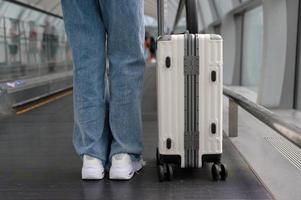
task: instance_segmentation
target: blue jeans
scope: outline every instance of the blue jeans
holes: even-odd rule
[[[133,159],[139,160],[143,150],[142,137],[141,103],[144,69],[144,51],[143,47],[144,37],[144,20],[143,22],[144,5],[143,0],[62,0],[62,5],[66,31],[71,48],[74,66],[73,68],[74,74],[73,82],[74,92],[74,128],[73,143],[77,153],[81,156],[85,154],[98,158],[105,164],[113,155],[119,153],[129,153]],[[106,79],[106,57],[108,57],[109,63],[109,72],[108,81]],[[106,95],[107,82],[108,82],[109,95]]]

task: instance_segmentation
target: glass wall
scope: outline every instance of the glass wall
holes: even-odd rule
[[[233,8],[233,2],[228,0],[224,1],[226,0],[214,0],[219,16],[223,16],[229,11]]]
[[[204,23],[205,23],[204,25],[206,26],[210,24],[211,23],[216,20],[214,14],[212,12],[211,3],[213,2],[209,2],[212,0],[198,0],[202,3],[200,4],[201,6],[201,11],[203,15]]]
[[[263,10],[262,6],[256,8],[246,12],[244,16],[243,35],[243,42],[242,73],[242,85],[249,87],[254,90],[257,90],[258,83],[260,79],[262,65],[263,31]]]
[[[182,10],[181,16],[177,25],[175,28],[174,33],[183,33],[187,30],[186,23],[186,10],[185,5]]]
[[[66,71],[71,69],[71,56],[64,29],[63,20],[60,18],[49,16],[43,13],[25,8],[5,1],[0,1],[0,73],[0,82],[10,81],[27,78],[45,75],[52,73]]]

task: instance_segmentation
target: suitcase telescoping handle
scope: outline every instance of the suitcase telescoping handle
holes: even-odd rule
[[[175,24],[174,25],[174,29],[176,25],[178,20],[179,20],[181,8],[183,8],[183,7],[185,3],[186,13],[186,23],[187,31],[192,34],[197,34],[198,32],[198,22],[196,0],[182,0],[179,2],[179,6]],[[164,27],[165,19],[164,21],[165,14],[165,10],[163,10],[167,7],[166,3],[167,4],[166,0],[157,0],[157,10],[158,30],[158,37],[166,35],[165,34]]]
[[[165,0],[157,0],[157,12],[158,28],[158,37],[163,36],[164,36],[164,17],[165,11],[164,13],[165,3],[166,3]]]

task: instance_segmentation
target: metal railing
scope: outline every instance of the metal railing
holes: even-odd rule
[[[262,122],[290,141],[296,145],[301,149],[301,128],[300,128],[293,124],[289,123],[285,121],[279,116],[262,106],[255,103],[251,101],[245,97],[235,92],[228,87],[224,86],[223,91],[224,95],[229,98],[229,110],[228,114],[229,118],[228,117],[229,124],[228,128],[229,137],[238,137],[238,105]]]
[[[5,1],[13,3],[22,7],[25,8],[37,11],[41,13],[45,14],[49,16],[52,16],[58,18],[63,19],[63,16],[56,14],[52,12],[50,12],[46,10],[40,8],[36,6],[34,6],[26,2],[24,2],[17,0],[5,0]]]

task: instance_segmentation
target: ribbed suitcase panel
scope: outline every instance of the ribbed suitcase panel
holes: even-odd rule
[[[222,40],[214,38],[215,39],[211,39],[211,35],[200,35],[199,45],[200,47],[200,66],[200,113],[199,111],[200,119],[200,143],[203,145],[200,145],[200,155],[209,154],[218,154],[222,153],[222,82],[223,84],[222,75]],[[216,133],[212,133],[212,124],[216,124]],[[212,82],[212,73],[216,72],[216,80]],[[201,159],[199,164],[201,167]]]
[[[157,74],[158,106],[158,114],[159,136],[159,153],[167,155],[182,155],[184,151],[183,137],[184,129],[184,90],[183,61],[184,41],[182,36],[178,35],[177,36],[173,36],[173,40],[169,41],[162,41],[158,43],[158,51],[157,53],[158,57]],[[165,65],[165,61],[167,57],[171,57],[171,65],[168,69]],[[166,148],[166,142],[169,137],[171,140],[171,148],[169,149]]]

